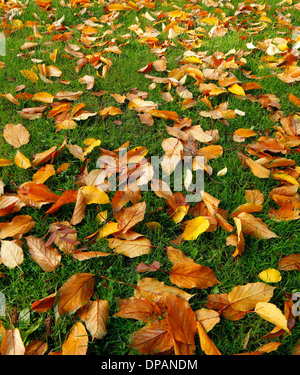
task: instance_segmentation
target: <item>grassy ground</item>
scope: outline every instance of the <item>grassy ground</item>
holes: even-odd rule
[[[121,46],[121,54],[105,53],[113,63],[105,79],[96,75],[95,68],[87,64],[75,74],[76,59],[64,58],[67,42],[53,40],[54,32],[47,31],[47,27],[64,15],[65,31],[75,31],[70,42],[80,46],[80,31],[75,28],[91,17],[99,18],[107,13],[101,2],[79,15],[82,5],[74,8],[62,7],[59,0],[52,0],[53,16],[30,1],[21,14],[13,17],[22,21],[38,21],[41,37],[33,40],[38,42],[33,57],[61,69],[63,80],[71,81],[69,85],[61,83],[58,78],[51,78],[53,83],[45,83],[40,79],[33,83],[19,72],[38,65],[29,58],[17,57],[24,42],[30,40],[34,29],[24,26],[11,33],[6,42],[6,55],[0,58],[5,64],[5,68],[0,70],[0,93],[16,95],[16,86],[26,84],[25,92],[32,94],[45,91],[53,95],[60,91],[83,91],[81,98],[75,102],[83,102],[89,112],[98,111],[109,106],[116,106],[122,110],[122,115],[108,116],[103,120],[99,115],[78,122],[76,129],[56,131],[53,119],[44,117],[34,120],[23,119],[15,111],[44,104],[29,100],[20,99],[20,105],[13,104],[4,97],[0,97],[1,133],[7,123],[22,123],[30,133],[30,142],[21,148],[22,153],[32,160],[33,155],[62,144],[65,138],[71,143],[84,147],[83,140],[87,138],[101,139],[101,148],[113,150],[130,140],[130,147],[145,146],[149,151],[148,155],[163,155],[161,143],[167,135],[165,125],[172,126],[172,121],[155,118],[153,127],[143,124],[135,111],[129,110],[126,104],[117,103],[110,94],[125,94],[135,87],[150,94],[147,99],[160,104],[159,109],[177,112],[180,117],[187,117],[206,130],[218,128],[224,155],[210,162],[214,172],[212,176],[205,175],[205,191],[221,200],[221,208],[231,211],[245,202],[245,189],[259,189],[265,197],[263,210],[258,216],[280,237],[265,241],[246,236],[246,249],[239,259],[232,257],[233,247],[225,245],[228,234],[221,228],[198,237],[196,241],[186,241],[180,247],[184,253],[198,263],[212,268],[221,283],[213,288],[187,291],[196,295],[189,301],[193,310],[205,307],[209,293],[227,293],[235,286],[260,281],[257,274],[268,268],[278,268],[278,262],[284,256],[299,252],[300,230],[298,221],[277,222],[270,219],[267,211],[276,204],[269,198],[269,191],[279,184],[272,179],[257,179],[249,169],[243,169],[236,153],[245,147],[232,141],[232,135],[237,128],[251,128],[257,132],[275,134],[274,123],[270,118],[270,112],[257,103],[241,99],[233,95],[212,97],[211,102],[214,107],[226,100],[230,101],[229,108],[244,111],[247,115],[229,119],[227,124],[199,116],[199,112],[208,109],[200,99],[193,108],[181,110],[182,100],[173,90],[174,100],[168,104],[162,100],[159,83],[154,89],[149,89],[150,81],[137,71],[157,58],[146,45],[139,43],[136,34],[127,29],[139,20],[142,31],[151,22],[140,16],[148,10],[133,11],[122,10],[113,24],[121,26],[100,39],[102,43],[116,38],[118,45],[125,42],[119,36],[130,33],[128,44]],[[107,328],[108,333],[103,339],[89,342],[89,352],[99,354],[132,354],[128,344],[130,335],[142,326],[142,322],[114,317],[117,310],[115,298],[126,298],[133,295],[132,287],[115,281],[122,281],[134,286],[142,277],[153,277],[171,286],[168,275],[161,271],[150,274],[138,274],[134,269],[139,262],[151,263],[155,260],[159,261],[164,269],[169,271],[172,267],[164,249],[182,232],[163,209],[151,214],[165,203],[152,192],[143,192],[143,198],[147,203],[147,219],[136,226],[136,231],[148,237],[153,247],[149,255],[131,259],[121,256],[93,259],[81,262],[65,255],[52,280],[28,255],[24,244],[25,257],[21,267],[24,273],[21,277],[19,268],[10,269],[0,264],[0,272],[5,275],[0,281],[0,290],[6,295],[8,313],[18,312],[20,317],[32,303],[57,291],[67,279],[77,272],[97,273],[109,279],[105,281],[97,276],[95,289],[97,297],[108,301],[111,311]],[[221,320],[211,332],[210,337],[223,354],[250,352],[269,341],[261,338],[275,326],[263,320],[256,314],[250,314],[237,321]],[[203,37],[203,43],[197,51],[207,51],[208,56],[217,51],[247,50],[246,43],[260,41],[278,36],[291,37],[294,30],[283,27],[274,20],[279,1],[269,1],[270,9],[267,14],[273,21],[263,31],[250,36],[246,31],[230,30],[222,37]],[[270,76],[259,81],[264,89],[255,91],[254,95],[275,94],[280,100],[283,115],[296,114],[298,109],[288,98],[289,93],[299,97],[299,83],[287,84],[279,80],[269,66],[262,61],[265,54],[258,50],[246,57],[246,69],[256,76]],[[45,330],[44,322],[47,317],[52,317],[52,331],[47,340],[49,351],[59,351],[75,321],[73,315],[60,317],[55,324],[55,313],[51,310],[40,315],[33,311],[15,325],[20,328],[23,341],[27,344],[36,339],[43,339]],[[66,171],[47,180],[46,185],[54,192],[77,188],[76,181],[83,164],[65,149],[53,162],[55,169],[65,162],[72,164]],[[36,227],[29,234],[42,238],[46,236],[49,226],[56,221],[70,220],[74,207],[72,203],[53,215],[45,216],[45,210],[23,207],[21,213],[31,215]],[[98,213],[94,205],[89,205],[83,222],[77,227],[79,240],[91,250],[110,251],[105,239],[92,243],[85,239],[100,227],[95,219]],[[7,192],[13,192],[23,183],[32,179],[35,168],[23,169],[13,165],[2,168],[1,175]],[[276,286],[272,302],[283,311],[285,293],[292,293],[300,289],[299,272],[281,272],[283,278]],[[168,46],[165,56],[170,70],[179,65],[177,60],[185,51],[179,41],[190,37],[182,33],[173,40],[174,46]],[[285,336],[275,354],[290,354],[299,336],[299,320],[290,335]],[[186,1],[156,2],[156,10],[167,12],[187,5]],[[13,160],[16,150],[0,135],[1,157]],[[95,85],[91,91],[77,80],[85,75],[95,76]],[[283,10],[284,14],[291,13],[292,25],[299,25],[299,12],[291,6]],[[187,77],[186,85],[197,99],[199,93],[192,77]],[[145,224],[152,221],[160,222],[162,232],[153,232]],[[90,155],[89,168],[94,169],[99,155],[96,148]],[[112,25],[104,23],[97,36],[113,29]],[[244,83],[250,81],[237,69],[233,73]],[[81,49],[86,54],[100,52],[105,46],[92,49]],[[58,50],[55,64],[48,56],[54,49]],[[292,153],[291,158],[299,165],[300,153]],[[226,16],[233,16],[234,9],[223,7]],[[224,177],[215,174],[226,166],[228,171]],[[8,330],[10,322],[8,315],[1,320]],[[247,348],[243,350],[243,344],[249,332],[250,337]],[[213,14],[214,9],[203,4],[201,8]],[[1,217],[1,222],[10,221],[13,215]],[[150,72],[158,76],[167,76],[167,72]],[[108,91],[101,96],[95,96],[91,92]],[[197,342],[196,354],[204,354]],[[166,37],[166,32],[158,36],[161,43]],[[109,205],[101,205],[100,210],[110,209]],[[6,14],[0,7],[1,16],[4,21]],[[231,1],[236,10],[239,1]],[[242,14],[239,20],[247,21],[247,17]],[[160,30],[161,24],[154,25]]]

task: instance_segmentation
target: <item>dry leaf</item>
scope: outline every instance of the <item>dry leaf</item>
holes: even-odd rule
[[[193,240],[197,239],[199,235],[207,230],[210,225],[209,221],[204,217],[200,216],[188,221],[188,222],[186,226],[182,235],[183,240]]]
[[[19,266],[23,261],[24,260],[24,256],[22,248],[17,244],[12,241],[2,240],[1,243],[1,253],[0,251],[2,262],[3,264],[11,269],[12,269]]]
[[[3,135],[6,141],[10,144],[15,148],[19,148],[24,145],[30,142],[30,134],[26,128],[21,124],[13,125],[15,124],[6,124],[4,128]]]
[[[285,316],[283,314],[278,307],[271,303],[265,302],[258,302],[255,307],[255,312],[259,315],[264,319],[274,324],[278,327],[284,330],[289,333],[290,333],[290,331],[287,326],[287,320]]]
[[[2,339],[1,348],[1,354],[4,355],[24,355],[25,353],[25,347],[22,340],[19,329],[18,328],[14,328],[9,330],[5,331],[4,335]]]
[[[215,276],[214,272],[209,268],[193,262],[178,262],[173,266],[171,270],[170,281],[174,284],[182,288],[191,288],[195,287],[199,289],[207,288],[212,286],[218,284],[219,282]]]
[[[51,272],[55,271],[55,268],[59,265],[61,260],[61,256],[56,249],[51,246],[46,246],[45,242],[41,239],[33,236],[26,236],[27,245],[29,250],[29,254],[36,263],[46,272]]]
[[[88,273],[76,273],[64,283],[58,292],[55,304],[57,304],[58,308],[58,312],[61,316],[68,313],[71,314],[80,308],[83,304],[89,300],[92,295],[95,284],[95,280],[92,274]]]
[[[62,348],[62,355],[85,355],[87,351],[88,343],[88,335],[84,326],[82,322],[78,322],[73,325],[66,341],[63,343]]]
[[[107,334],[107,325],[109,313],[109,303],[105,300],[97,300],[95,301],[89,301],[81,308],[77,312],[82,321],[84,321],[85,325],[87,329],[91,335],[93,340],[94,338],[101,339]]]

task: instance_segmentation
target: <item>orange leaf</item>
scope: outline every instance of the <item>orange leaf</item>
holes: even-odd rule
[[[62,355],[85,355],[87,351],[88,345],[88,335],[84,326],[82,322],[76,322],[72,327],[68,337],[66,341],[63,343],[62,348]]]
[[[26,233],[32,229],[35,225],[35,223],[30,215],[18,215],[13,218],[12,221],[7,223],[3,226],[2,227],[0,231],[0,239],[3,239],[9,237],[13,237],[17,235],[22,235]]]
[[[71,314],[80,308],[83,304],[89,300],[93,293],[95,282],[94,276],[90,273],[76,273],[65,282],[59,290],[55,304],[59,305],[58,306],[58,312],[61,316],[68,313]]]
[[[29,159],[18,150],[15,156],[14,161],[17,166],[24,169],[27,169],[31,167],[31,163]]]
[[[186,261],[182,262],[178,262],[172,267],[171,272],[170,281],[174,284],[182,288],[191,288],[195,287],[199,289],[204,289],[214,285],[219,284],[219,282],[215,276],[214,272],[209,268],[196,263]]]
[[[119,227],[120,232],[124,234],[125,233],[136,224],[144,219],[144,217],[146,209],[146,202],[140,202],[128,208],[122,208],[123,212],[120,216],[119,215],[117,220]]]
[[[118,298],[117,303],[119,309],[115,316],[126,318],[129,319],[134,319],[146,322],[150,321],[154,318],[160,316],[162,312],[158,305],[154,302],[146,298],[141,298],[131,297],[126,299],[122,299]]]
[[[66,190],[62,195],[51,207],[48,211],[46,211],[47,214],[51,214],[57,211],[62,205],[71,203],[76,201],[77,196],[78,192],[77,190]]]
[[[47,246],[42,239],[31,236],[26,237],[27,245],[29,250],[29,254],[34,261],[46,272],[53,272],[59,264],[61,259],[61,255],[59,254],[57,249],[51,246]]]
[[[107,326],[109,311],[109,305],[107,300],[99,300],[93,301],[89,301],[81,308],[77,312],[82,321],[84,321],[86,327],[92,336],[92,340],[95,338],[100,339],[104,337],[107,333]]]
[[[200,321],[197,321],[197,329],[198,331],[201,348],[205,353],[207,355],[221,355],[221,353],[219,350],[212,341],[207,334],[203,326]]]

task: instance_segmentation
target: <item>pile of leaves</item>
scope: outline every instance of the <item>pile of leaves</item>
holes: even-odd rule
[[[195,205],[186,199],[193,177],[192,172],[203,171],[206,178],[213,178],[214,160],[223,155],[222,136],[216,124],[228,125],[230,120],[245,116],[245,111],[230,108],[230,98],[255,103],[266,111],[274,123],[273,132],[262,133],[246,127],[238,127],[232,135],[232,142],[236,148],[237,165],[252,173],[254,179],[270,180],[275,183],[268,196],[278,207],[269,209],[268,217],[276,222],[300,219],[300,198],[298,193],[300,168],[292,157],[300,152],[300,113],[284,114],[279,98],[274,94],[255,94],[257,90],[268,90],[263,84],[265,76],[256,76],[244,67],[253,54],[259,52],[261,62],[274,71],[277,79],[289,86],[300,82],[299,51],[300,31],[283,12],[289,9],[300,10],[299,3],[285,0],[278,4],[277,14],[272,16],[279,26],[289,28],[292,37],[276,37],[246,44],[247,49],[210,52],[201,48],[205,40],[224,37],[228,31],[242,31],[244,38],[257,36],[274,21],[269,18],[270,4],[247,1],[234,5],[230,2],[209,0],[184,2],[181,6],[174,4],[172,11],[162,11],[159,3],[145,0],[98,2],[86,0],[35,0],[36,4],[48,20],[43,25],[36,21],[20,21],[29,4],[18,1],[3,1],[0,5],[3,30],[9,43],[14,34],[28,27],[31,31],[16,57],[28,61],[28,69],[20,71],[21,75],[32,84],[42,80],[46,86],[56,82],[72,87],[72,82],[64,77],[63,68],[56,65],[59,44],[65,46],[63,58],[75,60],[74,77],[86,90],[30,93],[24,84],[16,86],[16,93],[1,93],[2,97],[10,102],[20,122],[3,124],[2,137],[15,153],[13,159],[1,154],[0,167],[26,170],[32,176],[13,190],[7,188],[7,177],[0,180],[0,203],[1,277],[7,280],[6,269],[20,269],[19,279],[27,276],[22,267],[23,259],[30,257],[52,280],[56,275],[56,268],[64,266],[64,260],[93,262],[97,258],[136,258],[149,255],[155,245],[140,229],[144,223],[151,230],[158,233],[164,230],[163,223],[146,219],[151,212],[144,186],[162,201],[157,211],[163,211],[176,226],[178,233],[162,251],[172,266],[165,270],[157,260],[150,264],[140,261],[135,269],[137,275],[161,271],[168,275],[164,283],[153,277],[139,277],[135,285],[129,285],[134,294],[126,298],[117,297],[117,311],[111,311],[109,302],[96,296],[96,285],[108,281],[101,269],[94,273],[76,272],[61,284],[57,291],[31,303],[26,314],[14,319],[10,316],[10,328],[0,322],[1,354],[87,354],[90,341],[106,339],[109,318],[138,320],[143,327],[130,334],[129,348],[143,354],[197,354],[197,341],[205,355],[223,354],[210,337],[210,331],[224,320],[237,321],[252,313],[273,324],[273,329],[263,338],[269,341],[250,354],[261,354],[276,351],[282,340],[291,335],[298,322],[292,291],[284,291],[284,307],[283,312],[272,300],[275,287],[269,284],[281,281],[281,272],[300,272],[300,257],[298,252],[280,258],[278,269],[270,268],[259,274],[261,281],[234,286],[228,293],[208,292],[205,308],[192,309],[189,300],[202,291],[222,284],[212,269],[195,261],[183,252],[186,243],[220,230],[226,232],[226,245],[233,247],[232,255],[237,261],[247,250],[247,236],[261,241],[281,238],[257,215],[263,211],[265,198],[259,189],[245,189],[245,202],[229,211],[225,203],[203,189]],[[72,139],[72,131],[92,118],[102,121],[115,116],[121,117],[126,110],[135,113],[137,120],[157,134],[155,127],[158,119],[166,120],[160,167],[165,176],[171,176],[181,163],[189,157],[193,170],[183,178],[183,192],[175,192],[170,184],[155,176],[148,146],[131,147],[130,140],[112,150],[103,148],[101,139],[85,138],[82,146]],[[117,104],[92,111],[85,103],[87,93],[101,99],[105,91],[94,91],[96,79],[109,80],[114,66],[112,55],[120,56],[133,39],[147,48],[156,58],[137,71],[149,84],[149,90],[159,89],[164,106],[148,99],[149,93],[133,88],[125,93],[109,93]],[[52,327],[46,326],[45,338],[25,341],[17,324],[31,313],[54,313],[56,325],[66,314],[76,318],[58,351],[48,346],[47,341]],[[33,155],[26,155],[21,148],[31,141],[30,131],[21,123],[23,119],[33,121],[40,119],[52,121],[55,132],[68,131],[64,141]],[[75,160],[82,166],[73,186],[61,192],[48,187],[52,177],[66,173]],[[126,33],[105,41],[104,37],[117,28],[120,20],[133,11],[137,20]],[[55,47],[49,56],[53,64],[47,64],[33,56],[43,42],[44,35],[50,36]],[[197,113],[215,125],[207,131],[192,118],[183,115],[184,111],[196,107],[199,101],[207,107]],[[58,8],[73,9],[85,22],[72,26],[65,23],[65,16],[53,22]],[[96,213],[98,229],[81,238],[80,229],[85,220],[87,211]],[[43,235],[35,233],[36,221],[27,209],[38,210],[45,223],[50,216],[52,224],[43,226]],[[184,51],[174,62],[177,66],[168,70],[168,52],[177,41]],[[108,251],[89,249],[94,244],[106,242]],[[77,77],[86,66],[92,67],[94,74]],[[289,99],[297,108],[300,103],[300,98],[290,93]],[[101,7],[103,14],[99,19],[93,15],[96,7]],[[176,100],[180,105],[180,114],[171,107]],[[147,19],[147,27],[142,29],[139,17]],[[98,164],[91,164],[92,155],[98,155]],[[217,175],[224,176],[228,170],[226,166]],[[111,30],[101,31],[104,25],[111,25]],[[74,34],[79,32],[80,36],[75,44]],[[0,61],[0,68],[6,71],[5,63]],[[125,278],[114,283],[127,283]],[[299,353],[299,340],[294,350]],[[220,100],[216,106],[212,104],[216,98]]]

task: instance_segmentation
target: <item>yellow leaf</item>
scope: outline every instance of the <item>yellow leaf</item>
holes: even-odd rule
[[[31,80],[31,82],[35,83],[38,79],[38,77],[36,73],[31,70],[22,70],[20,71],[22,75],[30,80]]]
[[[269,268],[259,273],[258,277],[263,281],[268,283],[271,282],[279,282],[282,278],[280,273],[278,270],[271,268]]]
[[[80,188],[83,193],[85,200],[86,204],[94,204],[92,203],[99,204],[103,204],[110,203],[109,199],[106,193],[95,186],[84,186]]]
[[[263,318],[263,319],[268,321],[274,324],[278,327],[284,330],[289,333],[290,333],[290,331],[287,326],[287,320],[286,318],[277,306],[271,303],[265,302],[258,302],[255,307],[255,312]]]
[[[54,96],[46,92],[37,92],[39,93],[35,93],[32,99],[36,101],[38,101],[46,103],[52,103],[54,98]]]
[[[243,88],[237,84],[235,84],[233,85],[227,90],[234,94],[238,95],[245,96],[245,92]]]
[[[213,17],[208,17],[201,19],[201,22],[211,25],[218,25],[219,21],[217,18]]]
[[[176,224],[182,221],[182,220],[187,213],[189,206],[179,206],[174,213],[172,217],[172,219]]]
[[[209,221],[204,217],[200,216],[189,221],[185,228],[184,233],[183,231],[182,238],[185,240],[195,240],[199,235],[207,230],[210,225]]]
[[[29,159],[23,155],[20,151],[17,151],[16,155],[14,159],[15,164],[20,167],[24,169],[29,169],[27,168],[31,167],[31,163]]]
[[[273,179],[278,180],[283,180],[289,182],[293,185],[294,185],[298,186],[299,184],[297,180],[293,177],[287,174],[283,173],[276,173],[272,175]]]

